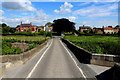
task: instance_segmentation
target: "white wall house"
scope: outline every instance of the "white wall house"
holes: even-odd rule
[[[114,29],[109,27],[105,27],[104,30],[105,33],[107,34],[107,33],[111,34],[118,33],[119,30],[118,29]]]

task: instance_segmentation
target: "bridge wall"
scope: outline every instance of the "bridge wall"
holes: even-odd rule
[[[113,55],[99,54],[91,53],[88,51],[84,49],[73,44],[69,41],[64,39],[61,40],[67,45],[67,46],[74,54],[78,60],[82,63],[92,64],[104,66],[109,66],[110,67],[115,65],[115,64],[120,62],[120,55]]]
[[[23,61],[24,62],[28,60],[33,56],[39,52],[47,43],[49,41],[47,41],[45,42],[39,46],[32,49],[28,51],[21,54],[9,55],[0,55],[0,62],[3,63],[9,62],[14,63],[16,63],[18,61]]]

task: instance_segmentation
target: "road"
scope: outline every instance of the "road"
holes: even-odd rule
[[[87,78],[91,78],[91,80],[93,79],[94,80],[96,74],[95,73],[93,70],[84,64],[78,62],[78,61],[75,57],[65,45],[64,42],[63,44],[57,36],[56,38],[54,38],[49,42],[47,47],[43,49],[40,53],[35,56],[29,61],[25,64],[24,65],[20,65],[16,67],[8,69],[7,68],[7,73],[5,77],[6,78],[81,78],[83,80],[87,80]]]

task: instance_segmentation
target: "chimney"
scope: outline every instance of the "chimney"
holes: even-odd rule
[[[22,25],[22,20],[21,23]]]
[[[84,28],[84,25],[83,26]]]
[[[32,25],[32,22],[30,22],[30,25]]]

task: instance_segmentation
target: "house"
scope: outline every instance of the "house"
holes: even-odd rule
[[[39,26],[36,28],[37,32],[41,32],[39,31],[44,30],[44,26]]]
[[[79,30],[80,32],[89,31],[89,26],[83,26],[85,25],[81,26],[80,25]]]
[[[33,34],[36,30],[36,26],[34,25],[32,25],[31,21],[30,24],[24,24],[23,25],[22,20],[20,26],[17,26],[16,29],[18,32],[26,32],[30,29]]]
[[[115,29],[110,27],[104,27],[104,31],[107,35],[108,33],[111,34],[118,33],[119,29]]]
[[[93,28],[92,31],[98,34],[103,34],[103,29],[101,28]]]
[[[44,28],[44,31],[48,31],[49,32],[53,30],[53,26],[52,25],[48,25],[46,24]]]

